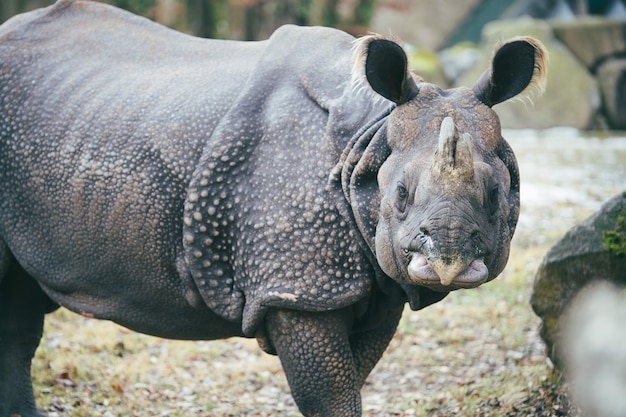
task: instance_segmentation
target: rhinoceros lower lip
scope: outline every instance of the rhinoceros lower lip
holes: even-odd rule
[[[428,261],[425,256],[418,254],[414,254],[408,266],[408,274],[412,282],[419,285],[430,286],[438,286],[458,288],[471,288],[476,287],[485,282],[488,277],[488,270],[483,260],[479,259],[473,260],[468,266],[464,267],[453,264],[446,266],[436,263],[434,268]]]

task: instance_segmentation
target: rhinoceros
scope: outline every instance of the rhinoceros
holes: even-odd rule
[[[397,42],[374,34],[359,38],[331,28],[283,26],[266,41],[244,42],[201,39],[182,34],[111,6],[79,0],[60,0],[52,6],[12,18],[0,27],[0,417],[45,415],[36,408],[28,367],[42,334],[44,315],[61,306],[88,317],[110,320],[136,331],[167,338],[204,340],[256,336],[262,349],[279,357],[298,408],[306,416],[361,416],[360,388],[391,340],[406,303],[415,311],[443,299],[450,291],[478,286],[495,278],[504,269],[519,210],[519,176],[514,154],[502,136],[498,117],[491,106],[544,86],[547,54],[538,40],[521,36],[497,46],[490,65],[472,88],[440,89],[408,71],[406,54]]]

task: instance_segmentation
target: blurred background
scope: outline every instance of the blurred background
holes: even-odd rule
[[[102,2],[109,3],[147,17],[160,23],[197,36],[217,38],[245,40],[258,40],[267,38],[278,27],[287,23],[302,25],[319,25],[340,27],[354,33],[366,33],[372,19],[372,15],[377,7],[376,0],[189,0],[104,0]],[[0,6],[0,19],[4,21],[14,14],[52,4],[55,0],[3,0]]]
[[[279,26],[288,23],[303,25],[320,25],[337,27],[357,36],[372,30],[385,32],[390,31],[404,39],[424,47],[436,49],[464,41],[478,41],[483,26],[491,20],[513,18],[521,16],[565,20],[570,20],[577,16],[594,15],[617,19],[626,19],[626,8],[622,0],[450,0],[434,2],[427,0],[98,0],[139,14],[165,25],[197,36],[244,40],[256,40],[265,39]],[[0,4],[0,23],[13,15],[52,4],[55,0],[3,0]]]
[[[511,128],[545,128],[567,126],[585,130],[626,130],[626,0],[448,0],[442,1],[420,0],[101,0],[149,18],[159,23],[196,36],[243,40],[260,40],[268,38],[277,27],[286,24],[334,26],[357,36],[372,32],[395,36],[403,41],[410,56],[412,69],[427,81],[436,83],[444,87],[471,86],[488,65],[493,45],[512,36],[530,35],[540,39],[548,48],[550,55],[548,86],[547,93],[532,106],[518,102],[506,103],[497,107],[503,126]],[[15,14],[52,4],[54,0],[1,0],[0,5],[0,22]]]

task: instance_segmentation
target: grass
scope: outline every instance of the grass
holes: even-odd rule
[[[385,356],[382,367],[375,369],[373,376],[373,391],[377,390],[376,376],[387,366],[398,364],[396,377],[402,379],[402,373],[408,371],[418,377],[402,384],[400,390],[409,406],[401,410],[395,410],[393,394],[387,397],[381,415],[398,415],[397,411],[407,415],[454,415],[473,416],[481,406],[492,402],[487,415],[502,415],[527,396],[530,391],[551,378],[552,369],[546,360],[542,344],[537,333],[539,321],[530,308],[528,302],[534,269],[545,248],[534,248],[516,252],[501,278],[474,290],[454,293],[441,303],[417,313],[411,312],[404,315],[399,331]]]
[[[33,377],[37,401],[52,417],[123,416],[242,416],[299,415],[292,399],[278,359],[260,352],[254,340],[236,339],[208,342],[171,341],[134,333],[112,323],[89,319],[61,310],[47,317],[45,334],[33,364]],[[538,333],[539,320],[532,312],[528,303],[534,271],[548,246],[514,249],[509,264],[498,279],[477,289],[453,293],[443,301],[419,312],[406,311],[395,338],[363,388],[364,414],[370,416],[489,416],[508,415],[537,388],[551,382],[553,370],[546,359]]]
[[[275,359],[255,349],[255,342],[248,340],[232,340],[212,342],[189,342],[160,339],[131,332],[112,323],[86,319],[63,310],[50,316],[46,324],[46,334],[34,360],[33,373],[36,395],[40,404],[54,416],[166,416],[213,415],[239,415],[235,414],[215,414],[220,410],[227,408],[234,412],[237,402],[260,391],[264,383],[273,384],[267,380],[283,377],[279,365]],[[253,389],[248,393],[242,392],[243,386]]]

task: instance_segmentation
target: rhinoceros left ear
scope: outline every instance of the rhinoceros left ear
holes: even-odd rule
[[[372,89],[385,98],[394,102],[399,105],[408,101],[414,97],[418,92],[417,86],[412,76],[408,70],[408,62],[407,57],[402,47],[395,42],[386,39],[376,38],[371,38],[367,44],[365,67],[365,76]]]
[[[472,88],[479,100],[490,107],[516,96],[531,87],[536,87],[540,92],[544,91],[547,73],[547,51],[541,42],[533,38],[527,37],[517,37],[503,44],[495,50],[490,69],[487,69]]]

